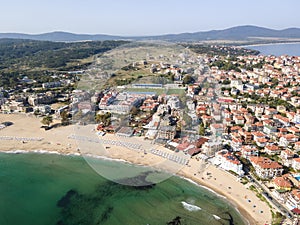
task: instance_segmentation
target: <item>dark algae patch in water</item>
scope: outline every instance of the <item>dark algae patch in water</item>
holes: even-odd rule
[[[72,189],[67,192],[62,198],[57,201],[57,207],[61,208],[59,222],[58,220],[57,225],[94,225],[102,224],[108,220],[109,220],[114,208],[111,204],[111,199],[119,199],[124,197],[124,192],[126,197],[134,197],[139,194],[135,191],[147,191],[156,185],[151,184],[143,186],[126,186],[115,183],[107,180],[104,184],[102,183],[98,185],[92,193],[88,194],[79,193],[77,190]],[[128,178],[128,181],[137,181],[141,178],[143,182],[146,177],[145,173],[133,178]]]
[[[116,184],[109,182],[105,183],[98,186],[94,193],[88,194],[84,194],[72,189],[67,192],[57,203],[57,206],[61,208],[60,217],[61,217],[57,223],[57,225],[83,225],[102,224],[109,219],[112,212],[113,208],[108,202],[109,197],[113,196],[113,193],[118,191],[118,188]]]

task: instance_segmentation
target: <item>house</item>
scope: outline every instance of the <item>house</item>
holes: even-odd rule
[[[288,178],[287,176],[282,176],[278,177],[275,177],[272,181],[274,185],[276,190],[281,191],[289,191],[291,190],[293,186],[291,182]]]
[[[284,166],[286,166],[290,167],[292,164],[292,160],[294,157],[294,153],[292,151],[288,150],[283,150],[285,151],[281,151],[280,156],[281,159]]]
[[[252,132],[254,142],[255,141],[259,140],[257,139],[265,138],[265,134],[259,131],[255,131],[257,132]]]
[[[224,125],[222,124],[212,124],[211,123],[210,128],[213,134],[217,137],[221,136],[223,134],[224,130]]]
[[[218,165],[221,168],[228,171],[232,171],[239,175],[239,176],[243,176],[244,174],[243,168],[243,164],[230,152],[227,150],[222,150],[215,153],[214,164]]]
[[[256,141],[257,146],[262,147],[262,148],[266,146],[268,143],[268,139],[264,138],[258,138]]]
[[[258,156],[259,152],[257,148],[253,146],[249,145],[243,145],[241,149],[241,153],[242,157],[245,157],[243,158],[249,159],[249,157],[254,156]]]
[[[242,146],[243,141],[242,140],[242,139],[235,137],[233,137],[231,141],[231,147],[232,147],[234,151],[240,151]]]
[[[249,158],[250,161],[255,170],[256,173],[260,178],[265,179],[272,179],[273,177],[282,175],[283,171],[283,167],[278,163],[268,158],[264,157],[258,157],[254,156]]]
[[[281,151],[279,147],[275,145],[271,144],[269,144],[265,146],[264,148],[265,154],[266,152],[269,156],[270,155],[280,154]]]
[[[288,194],[286,202],[286,207],[287,205],[288,209],[292,210],[296,208],[300,208],[300,191],[299,189],[295,189],[293,190]]]
[[[38,106],[34,106],[33,109],[35,111],[37,111],[43,114],[51,113],[51,106],[47,105],[36,105]]]
[[[296,151],[300,151],[300,141],[298,141],[294,143],[294,148]]]
[[[245,143],[247,144],[251,142],[252,140],[252,136],[251,132],[248,132],[243,130],[239,130],[239,132],[238,132],[242,137]]]
[[[291,127],[287,127],[287,131],[295,135],[299,135],[300,134],[300,130],[296,127],[295,126]]]
[[[234,116],[233,121],[234,119],[235,124],[243,125],[245,121],[244,122],[244,117],[242,116]]]
[[[54,81],[52,82],[47,82],[42,84],[42,88],[46,89],[47,88],[51,88],[60,87],[61,86],[61,82],[59,81]]]
[[[293,158],[292,161],[292,165],[291,165],[293,169],[298,170],[300,170],[300,158]]]
[[[272,108],[269,108],[265,110],[265,114],[268,115],[274,115],[278,113],[276,109]]]
[[[263,127],[263,132],[267,134],[269,134],[273,133],[277,131],[277,127],[276,127],[274,122],[271,120],[265,120],[264,122],[263,120],[264,129]]]
[[[298,136],[291,134],[287,134],[285,135],[284,135],[280,138],[279,143],[280,146],[286,147],[290,144],[294,143],[298,141]]]

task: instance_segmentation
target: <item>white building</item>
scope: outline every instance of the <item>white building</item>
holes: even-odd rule
[[[273,177],[282,175],[283,171],[283,167],[278,163],[268,158],[264,157],[260,157],[252,156],[254,157],[250,157],[250,161],[255,170],[256,173],[260,178],[265,179],[272,179]]]
[[[216,152],[214,160],[214,164],[218,165],[221,168],[228,171],[232,171],[239,175],[239,176],[243,176],[244,175],[243,166],[241,162],[230,152],[227,150],[220,150],[222,151]]]
[[[171,109],[179,109],[180,107],[180,101],[178,97],[174,96],[173,96],[169,98],[167,102],[167,105],[171,107]]]

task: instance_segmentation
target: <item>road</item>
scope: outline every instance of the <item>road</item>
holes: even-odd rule
[[[248,180],[254,184],[254,185],[261,193],[272,206],[273,207],[278,211],[280,212],[288,218],[289,218],[293,217],[293,213],[287,208],[275,199],[269,189],[259,181],[252,175],[249,173],[250,174],[246,176]]]

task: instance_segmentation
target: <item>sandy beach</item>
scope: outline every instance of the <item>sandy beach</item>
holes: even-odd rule
[[[169,166],[173,168],[175,164],[177,171],[177,175],[182,176],[208,188],[225,197],[229,201],[234,204],[243,216],[248,220],[249,224],[271,224],[272,217],[269,206],[258,198],[255,193],[246,188],[246,186],[239,182],[235,176],[214,166],[209,164],[204,168],[200,168],[199,161],[193,158],[189,160],[188,165],[181,164],[180,157],[176,158],[177,162],[165,163],[166,159],[159,155],[148,153],[146,155],[143,149],[153,147],[150,141],[144,142],[142,138],[118,138],[113,135],[106,135],[100,138],[107,141],[105,145],[102,145],[102,151],[93,151],[92,147],[100,143],[90,143],[90,149],[87,143],[88,151],[83,152],[81,144],[76,138],[69,138],[76,134],[85,134],[96,138],[95,132],[91,126],[86,126],[78,133],[78,126],[71,125],[64,127],[58,127],[45,131],[41,126],[41,118],[18,114],[0,114],[0,123],[8,121],[13,123],[12,125],[0,130],[0,151],[14,151],[18,150],[31,151],[40,151],[55,152],[63,154],[95,154],[106,157],[117,159],[122,159],[132,163],[152,166],[159,165],[165,165],[167,170]],[[166,156],[173,154],[170,150],[166,149],[161,146],[156,146],[154,150],[164,152]],[[131,147],[123,146],[116,146],[119,142],[134,143]],[[114,140],[113,144],[109,144],[108,140],[110,141]],[[142,148],[138,149],[141,143],[143,144]],[[54,124],[60,122],[54,120]]]

